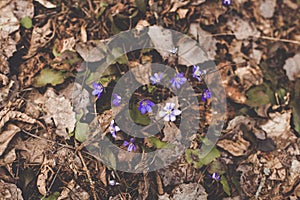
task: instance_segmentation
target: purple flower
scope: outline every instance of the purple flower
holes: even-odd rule
[[[152,76],[150,78],[152,84],[155,84],[160,83],[163,77],[163,73],[160,72],[159,74],[157,73],[156,73]]]
[[[206,74],[206,70],[200,70],[200,67],[196,65],[193,65],[193,77],[197,79],[199,80],[197,81],[201,81],[201,78]]]
[[[114,99],[112,100],[112,104],[115,106],[119,106],[121,103],[121,98],[122,100],[121,96],[120,96],[117,94],[113,94]]]
[[[160,117],[164,117],[164,120],[167,121],[174,121],[176,120],[176,116],[180,115],[181,113],[181,111],[177,109],[173,109],[175,108],[175,103],[166,103],[166,105],[163,109],[163,111],[160,111],[159,114]]]
[[[183,85],[187,80],[184,76],[183,72],[176,74],[176,76],[170,80],[171,85],[173,88],[177,87],[175,88],[180,89],[181,85]]]
[[[232,1],[230,0],[222,0],[222,4],[226,6],[227,6],[231,5]]]
[[[112,120],[109,127],[110,132],[112,136],[112,137],[116,138],[116,132],[120,131],[120,128],[119,127],[114,125],[114,120]]]
[[[97,99],[98,97],[99,99],[102,94],[103,90],[103,85],[100,83],[93,83],[92,85],[94,89],[92,92],[93,95],[97,95]]]
[[[124,141],[123,146],[127,147],[128,146],[127,150],[130,152],[133,150],[134,151],[136,151],[136,147],[134,143],[134,139],[132,137],[128,143],[128,141]]]
[[[207,99],[211,98],[211,92],[207,89],[205,89],[202,94],[202,101],[206,101]]]
[[[218,181],[220,181],[221,177],[220,176],[217,172],[215,172],[210,176],[213,180]]]
[[[139,104],[138,110],[142,113],[140,114],[145,114],[146,112],[151,113],[152,111],[152,107],[156,105],[151,101],[146,99],[147,100],[142,100]]]

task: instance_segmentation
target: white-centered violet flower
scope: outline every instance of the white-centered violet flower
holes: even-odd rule
[[[163,73],[159,72],[160,73],[154,73],[154,75],[150,77],[151,82],[152,84],[156,84],[161,82],[163,77]]]
[[[120,131],[120,128],[118,126],[114,125],[114,120],[112,120],[109,127],[110,132],[112,136],[112,137],[116,138],[116,132]]]
[[[196,65],[193,65],[193,77],[197,79],[199,81],[203,80],[202,79],[206,74],[206,70],[200,70],[200,67]]]
[[[162,111],[159,112],[159,116],[162,117],[163,117],[164,121],[174,121],[176,120],[176,116],[177,116],[181,114],[181,111],[177,109],[175,109],[175,103],[166,103],[166,104]]]
[[[172,88],[173,88],[176,89],[174,88],[180,89],[181,85],[182,85],[188,80],[184,77],[184,73],[182,71],[181,73],[177,73],[170,81]]]

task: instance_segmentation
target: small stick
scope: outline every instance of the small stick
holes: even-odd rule
[[[83,169],[86,173],[89,181],[90,182],[90,186],[92,190],[93,195],[93,199],[96,200],[97,200],[97,195],[95,189],[94,181],[92,179],[90,172],[87,167],[83,157],[80,151],[77,151],[79,157],[83,165]],[[75,140],[75,144],[77,147],[77,144]]]

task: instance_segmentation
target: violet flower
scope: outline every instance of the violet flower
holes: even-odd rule
[[[199,81],[201,81],[202,77],[206,74],[206,70],[200,70],[200,67],[196,65],[193,65],[193,77],[197,79]]]
[[[128,146],[127,150],[130,152],[133,150],[134,151],[136,151],[136,147],[134,143],[134,139],[132,137],[128,143],[128,141],[124,141],[123,146],[127,147]]]
[[[176,116],[180,115],[181,113],[181,111],[177,109],[173,109],[175,108],[175,103],[166,103],[166,105],[163,109],[163,111],[160,111],[159,114],[160,117],[164,117],[164,121],[174,121],[176,120]]]
[[[222,0],[222,4],[226,6],[227,6],[231,5],[232,1],[233,0]]]
[[[140,114],[145,114],[146,112],[151,113],[152,111],[152,107],[156,105],[151,101],[146,99],[147,100],[142,100],[139,104],[138,110],[142,113]]]
[[[150,78],[152,84],[156,84],[161,82],[163,77],[163,73],[159,72],[161,73],[156,73],[152,76]]]
[[[112,136],[112,137],[116,138],[116,132],[120,131],[120,128],[119,127],[114,125],[114,120],[112,120],[109,127],[110,132]]]
[[[103,85],[100,83],[93,83],[92,85],[94,89],[92,92],[92,93],[95,97],[96,94],[98,99],[99,99],[103,92]]]
[[[202,94],[202,101],[206,101],[207,99],[211,98],[211,92],[207,89],[205,89]]]
[[[117,107],[118,106],[121,104],[121,100],[122,100],[121,96],[120,96],[117,94],[113,94],[113,98],[115,99],[112,100],[112,104]]]
[[[210,176],[213,180],[218,181],[220,181],[221,177],[220,176],[217,172],[215,172]]]
[[[172,88],[173,88],[177,87],[175,88],[180,89],[181,85],[182,85],[188,80],[184,77],[184,73],[182,72],[177,74],[176,73],[175,77],[170,80],[170,81]]]

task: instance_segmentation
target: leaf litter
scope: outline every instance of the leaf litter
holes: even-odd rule
[[[1,171],[5,166],[14,179],[16,163],[21,172],[25,167],[19,163],[19,158],[25,159],[25,164],[32,163],[38,164],[40,170],[35,180],[25,186],[34,185],[38,193],[51,197],[68,198],[74,194],[74,198],[89,199],[92,195],[90,182],[81,181],[86,179],[81,161],[74,153],[72,149],[77,140],[84,141],[83,137],[78,137],[79,123],[89,125],[84,117],[77,121],[81,117],[90,115],[89,88],[82,85],[68,85],[74,71],[79,69],[77,64],[63,65],[53,64],[52,59],[56,57],[55,63],[70,58],[66,55],[57,58],[53,46],[59,40],[66,41],[58,53],[71,52],[82,57],[85,62],[102,62],[107,52],[106,44],[113,31],[127,30],[132,27],[138,27],[137,35],[143,34],[147,30],[155,49],[165,62],[170,62],[181,70],[195,63],[203,63],[211,59],[215,59],[222,76],[225,89],[229,99],[227,128],[223,130],[222,137],[208,158],[197,160],[197,149],[208,141],[198,139],[205,134],[201,128],[192,141],[189,151],[185,152],[186,158],[176,154],[179,159],[167,168],[159,171],[159,176],[154,178],[143,173],[140,181],[135,180],[136,175],[129,177],[124,173],[116,171],[119,185],[109,185],[106,181],[111,169],[105,167],[99,170],[96,159],[84,155],[84,159],[97,185],[97,193],[101,199],[120,199],[151,198],[158,193],[153,199],[193,199],[194,195],[201,199],[241,199],[253,197],[260,199],[267,199],[271,197],[297,199],[300,195],[300,187],[297,181],[299,174],[299,130],[297,101],[299,97],[297,92],[299,80],[297,63],[299,48],[291,43],[283,42],[277,38],[299,39],[299,35],[296,9],[300,6],[292,1],[284,1],[282,5],[272,0],[254,2],[236,1],[228,7],[222,6],[221,2],[195,1],[174,1],[167,3],[149,1],[147,5],[140,1],[120,2],[111,1],[99,3],[95,1],[79,2],[73,5],[64,2],[64,12],[50,18],[44,17],[62,6],[51,1],[36,0],[34,4],[29,1],[11,1],[0,2],[0,42],[2,49],[0,53],[1,100],[5,101],[1,107],[1,154],[0,161]],[[145,143],[147,148],[162,147],[162,151],[168,151],[168,144],[174,142],[179,153],[180,145],[175,142],[184,136],[174,123],[166,123],[160,135],[156,135],[148,146],[145,141],[140,143],[138,149]],[[148,85],[151,72],[145,63],[135,58],[128,63],[123,60],[113,61],[115,69],[105,86],[111,86],[115,78],[115,74],[122,73],[125,65],[140,66],[143,70],[133,67],[135,79],[142,84]],[[0,180],[10,198],[29,199],[27,189]],[[27,101],[12,109],[8,106],[10,98],[17,98],[12,94],[16,84],[15,74],[20,81],[22,90],[18,91],[18,98],[25,97]],[[111,108],[99,113],[95,119],[105,131],[113,117]],[[179,38],[176,42],[169,31],[162,31],[162,26],[189,33],[196,39]],[[58,78],[52,72],[50,80],[41,75],[48,70],[60,70]],[[25,17],[32,20],[33,29],[29,26],[20,27],[21,20]],[[282,64],[269,62],[270,50],[274,59],[283,54]],[[217,172],[221,175],[221,182],[213,182],[207,172],[211,174]],[[62,143],[68,147],[70,151],[55,149]],[[270,44],[276,40],[278,48],[269,50]],[[23,134],[23,129],[29,130],[37,137]],[[124,135],[121,131],[118,135],[117,143],[124,139]],[[74,13],[74,9],[85,16],[80,19]],[[149,50],[151,56],[150,63],[158,58]],[[201,111],[209,107],[209,103],[199,106]],[[25,59],[20,66],[17,61],[19,56]],[[217,162],[227,163],[218,168],[214,166]],[[170,53],[175,47],[178,48],[175,56]],[[272,77],[276,82],[267,76],[270,71],[274,72]],[[32,97],[32,90],[38,90],[37,96]],[[37,79],[39,84],[33,89],[32,85]],[[114,58],[119,55],[116,51],[111,53]],[[101,182],[99,178],[98,171],[102,171]],[[284,23],[283,16],[286,20],[285,28],[281,29]],[[120,112],[125,107],[119,107],[116,112]],[[123,156],[122,160],[126,162],[129,158]],[[170,159],[162,155],[161,160]],[[25,53],[23,47],[30,47]],[[65,177],[69,180],[59,182]],[[49,130],[43,130],[46,124]],[[134,190],[127,190],[129,185]],[[81,90],[82,95],[75,92]],[[63,158],[67,158],[66,166]],[[199,41],[201,48],[196,45]]]

